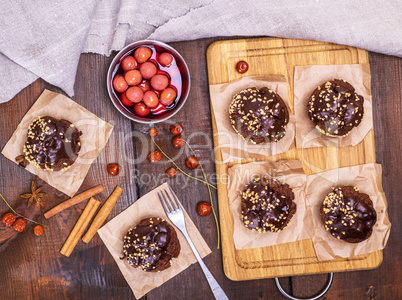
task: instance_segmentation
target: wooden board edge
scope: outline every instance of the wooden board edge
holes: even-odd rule
[[[379,250],[369,254],[369,255],[365,260],[369,259],[373,259],[373,264],[368,265],[368,267],[361,268],[347,269],[346,267],[330,268],[325,270],[311,271],[303,269],[299,272],[295,272],[294,270],[279,272],[273,276],[264,274],[260,276],[255,276],[256,272],[251,268],[249,272],[243,269],[238,265],[233,269],[224,270],[225,275],[232,281],[239,281],[254,280],[271,278],[275,278],[297,276],[306,276],[318,274],[335,273],[344,272],[348,272],[366,270],[372,270],[378,268],[382,264],[383,260],[383,250]],[[311,266],[315,265],[316,266],[322,267],[322,264],[327,262],[319,262],[314,264],[310,264]],[[240,272],[247,272],[247,278],[239,276]],[[272,267],[272,269],[276,269],[277,272],[278,267]],[[333,262],[328,261],[328,265]],[[346,264],[347,260],[342,263]],[[268,267],[264,269],[269,269]]]

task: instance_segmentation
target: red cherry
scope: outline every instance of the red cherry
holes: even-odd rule
[[[151,87],[149,81],[145,79],[143,79],[141,83],[138,86],[142,89],[144,93],[147,91],[151,90]]]
[[[152,53],[151,49],[146,47],[139,47],[139,48],[135,50],[134,56],[135,60],[139,63],[143,63],[145,62],[151,57]]]
[[[170,129],[172,134],[175,135],[180,135],[183,131],[183,126],[181,124],[177,123],[173,125],[172,125]]]
[[[173,88],[169,87],[165,89],[161,92],[160,99],[161,103],[167,106],[171,105],[174,101],[176,99],[177,93]]]
[[[143,78],[148,79],[152,78],[156,73],[157,71],[157,67],[151,62],[146,62],[142,64],[140,68],[140,72]]]
[[[131,70],[127,72],[126,72],[124,77],[126,81],[129,85],[136,85],[142,82],[142,78],[141,74],[139,70]]]
[[[243,73],[247,72],[248,68],[248,66],[247,62],[243,61],[239,61],[236,66],[237,70],[239,73]]]
[[[118,175],[120,171],[120,167],[119,164],[115,163],[112,163],[107,165],[107,169],[108,173],[114,176]]]
[[[134,106],[134,110],[137,115],[142,116],[146,116],[150,113],[150,109],[142,102],[139,103],[138,103]]]
[[[188,168],[193,169],[197,168],[199,164],[199,162],[198,158],[194,155],[191,156],[186,159],[186,164]]]
[[[168,177],[170,178],[174,178],[176,177],[178,173],[176,169],[173,167],[169,168],[166,172]]]
[[[126,106],[130,106],[134,105],[134,102],[131,101],[127,98],[126,93],[123,93],[121,96],[121,102]]]
[[[185,144],[185,142],[182,136],[181,135],[177,135],[173,138],[172,143],[174,147],[180,149],[178,148],[182,148]]]
[[[159,62],[162,66],[167,67],[171,65],[173,61],[173,56],[169,53],[164,52],[159,55]]]
[[[155,163],[159,162],[162,158],[162,157],[161,153],[157,150],[156,150],[152,152],[148,155],[148,157],[151,162],[151,163]]]
[[[131,86],[133,87],[128,88],[125,94],[127,94],[126,95],[128,99],[129,100],[135,103],[137,103],[141,102],[144,96],[144,92],[143,91],[140,87],[136,86]]]
[[[211,212],[212,210],[210,204],[206,202],[199,202],[197,205],[197,211],[200,216],[208,216]]]
[[[124,58],[121,63],[122,69],[126,72],[130,70],[134,70],[137,65],[137,62],[135,60],[133,56],[128,56]]]
[[[161,114],[166,111],[166,106],[162,105],[164,104],[159,103],[157,107],[156,105],[156,107],[151,109],[152,114],[157,115]]]
[[[168,78],[167,76],[159,74],[156,75],[152,77],[150,82],[153,89],[161,91],[163,90],[167,87],[169,83]]]
[[[124,77],[120,76],[121,75],[116,75],[113,80],[113,86],[116,91],[120,93],[122,93],[127,89],[128,85]]]
[[[150,128],[148,132],[151,137],[154,137],[158,135],[158,131],[155,127],[151,127],[153,128]]]
[[[143,100],[144,98],[144,102],[149,108],[153,108],[155,107],[159,104],[159,100],[158,97],[155,92],[151,91],[147,91],[144,95]]]

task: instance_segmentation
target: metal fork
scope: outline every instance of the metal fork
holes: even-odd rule
[[[169,187],[172,196],[175,201],[173,201],[168,192],[165,190],[158,192],[158,196],[168,218],[182,233],[187,240],[204,273],[205,276],[216,299],[221,300],[229,299],[228,298],[223,290],[213,276],[203,261],[192,241],[187,231],[184,215],[178,200],[172,189]]]

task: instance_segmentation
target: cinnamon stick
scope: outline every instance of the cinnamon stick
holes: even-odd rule
[[[113,208],[120,196],[123,190],[120,186],[116,186],[115,190],[113,192],[110,196],[106,201],[94,219],[90,227],[87,232],[82,239],[85,243],[88,243],[93,237],[99,228],[101,227]]]
[[[77,244],[79,240],[82,236],[85,230],[96,211],[101,202],[91,197],[82,213],[60,251],[65,256],[69,257]]]
[[[48,211],[44,214],[45,218],[48,219],[58,213],[70,207],[79,203],[100,193],[104,191],[102,185],[98,185],[67,200],[54,207]]]

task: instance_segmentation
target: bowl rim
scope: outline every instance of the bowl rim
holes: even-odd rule
[[[191,79],[190,72],[188,66],[186,62],[182,56],[176,49],[169,45],[163,42],[155,40],[151,40],[147,39],[134,42],[127,45],[119,51],[113,59],[109,66],[107,73],[107,89],[110,100],[118,111],[124,116],[132,121],[144,124],[152,124],[162,122],[174,116],[183,106],[187,100],[190,93],[191,85]],[[122,56],[131,50],[136,46],[147,45],[145,44],[155,45],[163,47],[168,49],[175,53],[182,61],[187,73],[188,81],[188,87],[186,93],[182,95],[182,100],[174,109],[170,111],[168,115],[159,119],[155,120],[150,119],[148,120],[139,120],[134,118],[132,114],[130,114],[126,111],[121,110],[116,103],[114,97],[111,92],[113,79],[112,77],[112,73],[115,68],[117,64],[117,60],[121,59]]]

